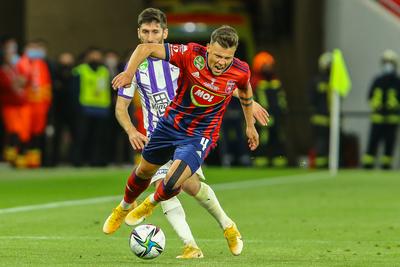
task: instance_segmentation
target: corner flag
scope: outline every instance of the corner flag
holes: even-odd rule
[[[339,49],[334,49],[333,51],[332,60],[332,64],[329,84],[332,89],[338,92],[340,96],[345,97],[349,92],[351,88],[351,82],[342,53]]]
[[[340,96],[346,97],[351,88],[351,82],[341,51],[338,49],[334,49],[332,57],[331,69],[329,85],[332,90],[330,117],[330,133],[329,156],[329,167],[331,176],[336,176],[339,166],[339,158],[340,136],[339,132],[340,124]]]

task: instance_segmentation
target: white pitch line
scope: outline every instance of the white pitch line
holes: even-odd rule
[[[224,183],[215,184],[211,185],[214,190],[219,191],[231,190],[249,188],[268,186],[285,184],[296,183],[310,182],[318,180],[326,179],[330,179],[329,173],[325,172],[315,172],[317,173],[307,174],[295,175],[273,178],[265,178],[243,181]],[[0,209],[0,215],[3,214],[14,213],[38,210],[57,208],[63,207],[78,206],[93,204],[104,203],[121,199],[123,197],[120,195],[116,196],[108,196],[85,199],[72,200],[64,201],[54,202],[43,204],[24,206],[20,206],[9,208]]]
[[[13,213],[28,211],[47,209],[57,208],[62,207],[76,206],[102,203],[116,200],[121,199],[120,195],[116,196],[109,196],[93,198],[85,199],[72,200],[64,201],[54,202],[43,204],[24,206],[19,206],[11,208],[0,209],[0,214]]]

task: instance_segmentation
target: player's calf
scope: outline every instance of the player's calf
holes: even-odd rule
[[[150,184],[151,180],[150,179],[146,179],[141,177],[136,174],[135,169],[130,176],[128,178],[127,183],[125,188],[124,201],[127,203],[133,203],[140,194],[147,189]]]

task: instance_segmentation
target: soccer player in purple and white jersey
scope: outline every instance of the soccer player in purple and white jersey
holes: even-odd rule
[[[159,120],[163,115],[168,105],[176,95],[177,84],[180,73],[179,68],[164,60],[149,57],[141,64],[136,72],[132,85],[127,88],[119,88],[116,110],[116,116],[120,124],[125,130],[134,149],[142,149],[155,128]],[[184,184],[182,189],[194,197],[198,202],[210,212],[224,230],[235,224],[225,213],[221,207],[212,189],[206,184],[199,181],[205,179],[200,167]],[[196,243],[185,219],[185,213],[177,197],[161,202],[162,210],[184,244],[184,252],[177,258],[200,258],[204,256]],[[158,10],[149,8],[143,11],[140,15],[138,21],[138,36],[141,43],[163,43],[168,33],[165,14]],[[104,224],[103,231],[109,234],[117,230],[128,212],[134,207],[132,194],[135,189],[132,174],[128,179],[124,198],[118,206],[108,218]],[[137,131],[132,124],[127,110],[136,89],[139,93],[143,112],[144,125],[147,132],[146,136]],[[166,174],[173,161],[171,161],[159,168],[150,181],[157,187]],[[259,106],[258,114],[262,121],[263,109]]]

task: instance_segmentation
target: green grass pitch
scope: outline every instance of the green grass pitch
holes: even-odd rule
[[[400,172],[350,170],[340,171],[338,177],[330,178],[329,173],[294,169],[279,170],[267,169],[236,169],[204,168],[208,182],[214,189],[228,215],[236,222],[243,236],[245,246],[242,255],[235,257],[230,254],[221,230],[212,217],[191,198],[181,193],[180,197],[186,212],[186,216],[198,244],[204,252],[205,258],[196,260],[179,260],[174,258],[182,251],[182,244],[164,217],[159,206],[147,222],[160,226],[166,234],[166,249],[160,257],[149,261],[142,260],[133,255],[128,246],[130,228],[124,225],[112,236],[105,236],[101,230],[103,222],[120,199],[130,169],[122,168],[92,169],[75,169],[65,168],[29,171],[17,171],[1,167],[0,172],[0,266],[208,266],[361,266],[400,266]]]

